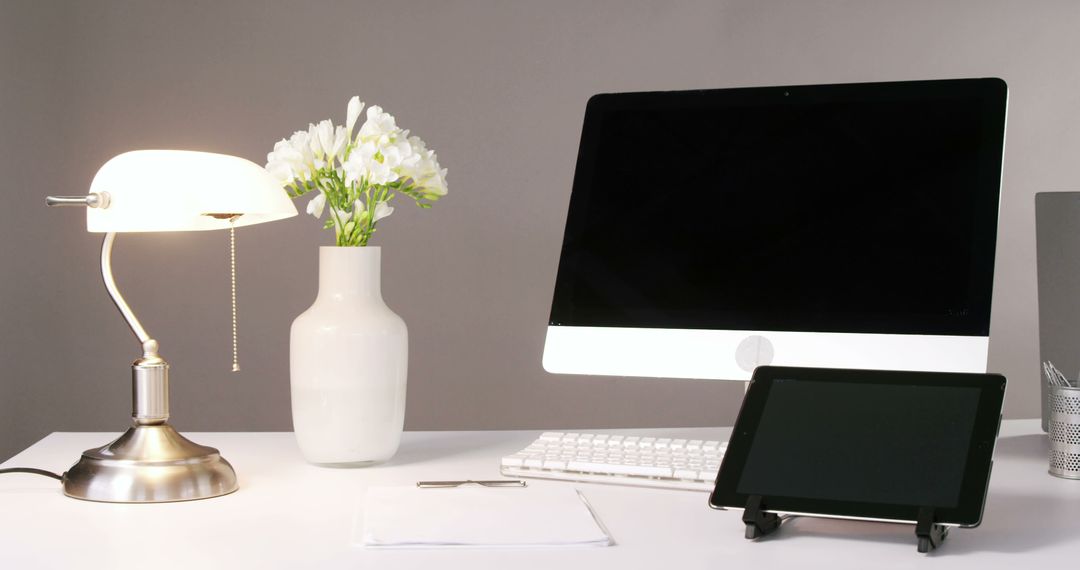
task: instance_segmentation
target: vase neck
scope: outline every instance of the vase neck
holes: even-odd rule
[[[380,247],[342,247],[322,246],[319,253],[319,285],[318,300],[368,299],[381,300],[380,274],[381,252]]]

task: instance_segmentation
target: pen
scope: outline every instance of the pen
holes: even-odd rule
[[[417,487],[424,488],[445,488],[456,487],[468,484],[474,484],[486,487],[527,487],[527,482],[520,480],[460,480],[456,481],[417,481]]]

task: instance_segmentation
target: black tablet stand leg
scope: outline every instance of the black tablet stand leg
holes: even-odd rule
[[[743,521],[745,524],[745,538],[750,539],[756,539],[771,533],[778,529],[780,525],[780,517],[772,513],[767,513],[763,511],[762,499],[761,495],[751,495],[743,512]]]
[[[942,544],[948,534],[948,527],[934,523],[934,512],[932,508],[922,507],[919,511],[916,527],[916,535],[918,539],[918,553],[926,553]]]

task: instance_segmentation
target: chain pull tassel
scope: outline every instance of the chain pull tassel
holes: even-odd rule
[[[240,371],[238,360],[237,308],[236,279],[236,259],[235,236],[235,227],[230,227],[230,263],[231,285],[231,311],[232,333],[232,372],[236,372]]]

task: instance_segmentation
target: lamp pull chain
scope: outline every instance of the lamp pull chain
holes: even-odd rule
[[[237,310],[236,289],[236,262],[235,239],[235,227],[230,226],[230,263],[231,285],[231,307],[232,329],[232,372],[237,372],[240,370],[238,360]]]

